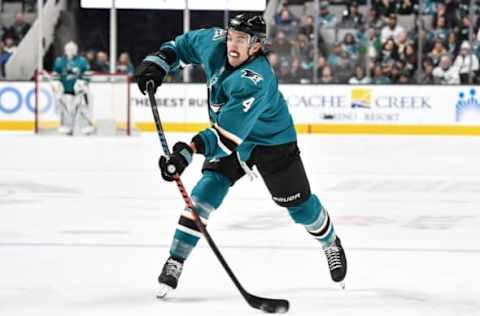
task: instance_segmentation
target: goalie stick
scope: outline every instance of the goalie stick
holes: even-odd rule
[[[204,225],[201,221],[197,213],[193,207],[192,201],[181,180],[179,175],[177,174],[174,179],[185,203],[188,208],[192,210],[193,217],[196,225],[199,229],[219,261],[241,294],[250,306],[268,313],[283,313],[288,311],[289,307],[289,301],[284,299],[278,299],[266,298],[253,295],[247,292],[238,280],[229,266],[218,248]],[[154,82],[151,80],[147,82],[147,91],[154,119],[157,132],[163,151],[166,156],[170,156],[170,152],[160,118],[158,111],[157,104],[155,99]]]

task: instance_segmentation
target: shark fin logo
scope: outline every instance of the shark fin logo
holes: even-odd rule
[[[215,41],[222,39],[225,39],[226,37],[226,30],[222,29],[215,29],[215,32],[213,36],[212,40]]]
[[[244,69],[242,72],[242,77],[248,78],[248,79],[252,80],[255,85],[262,80],[263,80],[263,77],[259,74],[255,72],[248,69]]]
[[[351,107],[354,108],[362,108],[369,109],[371,108],[372,100],[372,90],[367,88],[353,88],[351,91]]]
[[[468,95],[462,91],[459,94],[459,99],[456,104],[456,122],[465,122],[480,123],[480,99],[476,95],[476,90],[472,88],[469,90]]]

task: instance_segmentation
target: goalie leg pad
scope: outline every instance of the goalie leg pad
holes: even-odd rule
[[[209,217],[212,212],[219,207],[227,193],[230,186],[230,183],[226,177],[216,172],[209,171],[205,171],[202,177],[195,186],[192,192],[192,199],[194,208],[204,225],[206,225]],[[201,231],[197,228],[190,209],[186,209],[182,214],[179,220],[178,224],[170,250],[171,257],[179,258],[184,260],[188,258],[193,249],[196,245],[201,236]]]

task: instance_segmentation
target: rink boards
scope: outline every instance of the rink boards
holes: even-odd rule
[[[366,134],[401,134],[480,135],[480,88],[473,86],[428,86],[406,85],[291,85],[280,85],[299,133]],[[206,127],[208,122],[206,92],[205,84],[165,84],[158,90],[156,95],[161,117],[167,131],[196,131]],[[35,95],[34,84],[29,82],[1,82],[0,87],[0,130],[33,130]],[[154,126],[151,112],[147,98],[140,93],[134,83],[130,87],[130,102],[132,119],[136,128],[141,131],[154,131]],[[94,118],[104,115],[104,107],[112,103],[111,95],[105,92],[105,84],[93,82],[90,87]],[[55,107],[55,99],[49,87],[43,87],[40,94],[40,110],[44,119],[56,120]],[[125,107],[127,100],[123,102],[114,101],[114,106]]]

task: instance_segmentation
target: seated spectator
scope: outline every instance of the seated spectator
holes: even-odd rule
[[[299,33],[297,36],[297,40],[294,43],[292,49],[292,56],[296,56],[295,57],[300,59],[301,63],[305,63],[310,64],[312,63],[313,50],[313,46],[312,44],[307,37],[303,34]]]
[[[459,28],[458,35],[458,39],[460,42],[467,41],[469,40],[469,36],[470,28],[472,23],[469,16],[463,16],[460,23],[459,22],[458,30]]]
[[[449,32],[447,42],[446,48],[448,52],[451,56],[455,56],[458,55],[460,48],[460,44],[458,40],[457,35],[455,32]]]
[[[334,80],[332,68],[328,64],[323,67],[320,79],[319,78],[319,83],[323,83],[326,84],[328,83],[331,84],[336,82]]]
[[[470,73],[472,73],[472,77],[478,75],[479,67],[479,61],[477,56],[471,52],[471,48],[470,44],[465,40],[461,45],[460,53],[457,56],[453,65],[459,71],[460,81],[463,84],[469,84]]]
[[[345,28],[353,28],[361,30],[364,30],[364,23],[363,14],[359,12],[358,7],[358,2],[354,1],[347,5],[347,9],[344,12],[342,17],[341,26]]]
[[[436,28],[436,22],[438,18],[438,16],[444,16],[446,20],[446,28],[451,29],[452,29],[458,24],[457,17],[457,5],[456,1],[446,0],[448,1],[437,1],[436,8],[436,12],[433,17],[432,24],[432,28]]]
[[[436,12],[436,6],[437,0],[425,0],[423,6],[423,12],[426,16],[427,15],[433,16]]]
[[[103,52],[104,51],[100,51],[98,52],[97,52],[95,61],[92,66],[91,70],[96,72],[103,73],[109,73],[110,71],[110,66],[107,53]]]
[[[414,13],[414,1],[416,0],[397,0],[396,10],[398,14],[403,15],[408,15]]]
[[[380,16],[379,12],[375,10],[375,9],[373,6],[369,9],[368,14],[368,19],[367,19],[369,22],[368,27],[376,30],[380,30],[385,26],[385,22],[382,16]]]
[[[437,84],[460,84],[460,78],[458,68],[454,67],[451,63],[450,57],[447,55],[442,55],[439,66],[435,67],[433,71],[434,81]]]
[[[348,81],[352,76],[354,72],[354,67],[352,63],[351,62],[350,55],[346,52],[342,52],[340,58],[339,63],[332,67],[332,68],[334,72],[335,82],[340,83],[347,83]]]
[[[394,62],[392,66],[389,68],[391,69],[390,72],[389,77],[392,83],[397,83],[401,73],[403,70],[404,64],[401,62]]]
[[[422,70],[419,79],[418,83],[421,84],[434,84],[434,80],[433,71],[434,67],[432,59],[427,57],[422,62]]]
[[[343,45],[342,50],[348,53],[352,59],[354,63],[358,60],[359,54],[359,50],[355,37],[352,33],[346,33],[343,40],[342,45]]]
[[[315,69],[317,72],[317,77],[320,78],[321,78],[323,70],[324,67],[328,65],[327,60],[324,56],[320,55],[317,59],[316,66],[315,64]]]
[[[16,51],[17,47],[16,43],[12,37],[6,37],[3,42],[4,46],[4,51],[6,51],[8,53],[12,54]]]
[[[374,72],[372,80],[373,85],[374,84],[387,84],[391,83],[390,79],[386,76],[385,76],[381,65],[379,64],[378,64],[374,66]]]
[[[398,36],[398,40],[396,43],[397,47],[397,51],[399,55],[400,55],[404,54],[404,50],[405,50],[407,45],[411,42],[406,31],[401,31]]]
[[[289,8],[287,3],[284,3],[281,9],[278,14],[277,13],[274,17],[275,24],[278,29],[283,31],[287,36],[288,37],[294,36],[297,30],[299,22],[300,22],[299,18],[292,14]]]
[[[348,83],[351,84],[369,84],[370,82],[370,78],[369,78],[365,75],[365,71],[364,67],[357,65],[355,68],[355,72],[354,76],[349,79]]]
[[[124,53],[121,53],[117,62],[117,73],[126,74],[130,76],[134,74],[134,69],[133,65],[130,61],[130,58],[128,53],[126,52],[122,52]]]
[[[313,16],[309,15],[304,15],[306,16],[303,16],[301,25],[299,31],[300,34],[304,34],[306,36],[311,40],[313,40],[314,36],[314,21]]]
[[[293,58],[291,65],[290,72],[290,83],[307,83],[311,82],[312,76],[312,72],[307,68],[302,67],[302,65],[299,58]]]
[[[387,21],[387,25],[382,29],[381,34],[381,39],[383,44],[387,39],[392,38],[397,42],[398,42],[400,34],[405,31],[403,27],[397,24],[397,18],[396,14],[390,14]]]
[[[329,55],[327,60],[328,64],[332,66],[335,66],[340,63],[339,62],[341,57],[342,52],[344,52],[342,43],[341,42],[337,42],[332,49],[332,51]]]
[[[413,43],[409,43],[405,48],[403,53],[399,55],[399,60],[404,62],[405,64],[405,68],[412,73],[417,69],[417,53],[415,47]]]
[[[380,64],[382,68],[383,74],[385,77],[389,78],[390,82],[393,83],[394,81],[393,74],[394,76],[394,71],[393,69],[395,64],[395,60],[391,59],[387,59],[383,61]]]
[[[394,1],[395,0],[373,0],[372,2],[372,6],[377,13],[381,16],[383,16],[387,17],[396,12],[396,5]]]
[[[389,39],[382,44],[382,49],[380,53],[380,61],[384,62],[384,61],[392,59],[394,60],[398,60],[399,59],[398,48],[396,44],[393,39]]]
[[[267,58],[274,72],[275,73],[279,73],[280,64],[279,61],[279,57],[276,53],[272,52],[270,52],[267,56]]]
[[[439,39],[445,42],[447,41],[449,30],[446,26],[446,20],[445,16],[438,16],[437,19],[436,24],[432,31],[431,32],[431,38]]]
[[[398,79],[397,79],[396,83],[401,84],[410,84],[414,83],[409,74],[408,71],[402,70],[399,75]]]
[[[15,16],[15,20],[14,24],[9,27],[5,28],[3,36],[3,40],[4,40],[9,37],[13,39],[16,45],[17,44],[18,45],[23,38],[27,33],[31,26],[30,24],[25,21],[24,16],[22,12],[17,12]]]
[[[84,56],[90,67],[91,70],[95,62],[96,54],[94,50],[89,50],[85,52]]]
[[[367,44],[367,54],[370,60],[371,59],[376,59],[379,55],[379,53],[382,49],[382,44],[380,38],[378,34],[374,28],[369,28],[367,31],[366,46]]]
[[[272,44],[272,50],[281,57],[285,57],[290,59],[291,57],[292,44],[288,40],[286,37],[285,33],[282,31],[278,31]]]
[[[320,29],[321,28],[335,28],[336,24],[336,16],[329,11],[329,2],[324,0],[322,0],[319,5],[320,9],[318,21]]]
[[[443,41],[439,40],[436,40],[432,50],[428,55],[428,58],[429,56],[432,60],[435,67],[436,66],[439,64],[441,57],[448,54],[448,52],[445,47]]]
[[[292,75],[290,71],[290,64],[288,60],[286,59],[282,59],[280,63],[280,65],[279,70],[277,74],[280,82],[283,83],[292,83],[294,79],[293,80]]]

